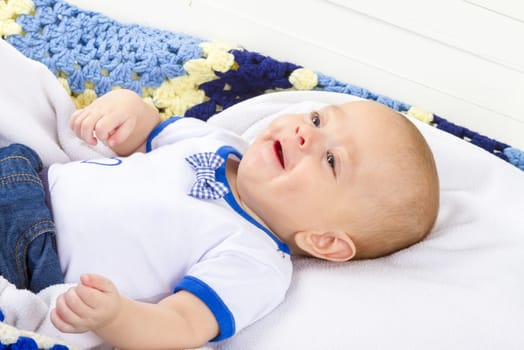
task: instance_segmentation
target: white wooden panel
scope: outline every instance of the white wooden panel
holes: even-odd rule
[[[230,0],[218,2],[213,6],[223,8],[258,25],[276,30],[282,34],[296,38],[306,45],[322,49],[321,53],[317,52],[314,57],[319,60],[326,51],[331,51],[342,56],[410,81],[497,113],[500,119],[496,124],[514,121],[521,122],[523,118],[521,112],[524,108],[524,100],[519,98],[524,90],[524,75],[509,68],[457,49],[382,21],[373,20],[357,12],[334,6],[330,7],[319,1],[300,2],[300,11],[297,11],[297,3],[292,1],[284,3],[273,0],[268,0],[258,6],[250,2],[241,2]],[[368,79],[363,86],[375,85]],[[420,104],[408,97],[407,102]],[[491,130],[483,130],[490,135]],[[397,97],[395,93],[389,96]],[[348,78],[346,81],[355,82]]]
[[[521,0],[466,0],[466,2],[476,5],[497,13],[519,21],[524,22],[524,2]]]
[[[200,36],[206,39],[216,39],[242,44],[248,49],[270,55],[278,59],[290,61],[335,77],[339,80],[362,86],[374,91],[433,111],[454,122],[524,149],[524,97],[524,73],[520,72],[519,64],[507,63],[519,61],[511,58],[520,53],[516,49],[509,55],[498,54],[486,59],[480,51],[474,53],[475,46],[464,44],[465,38],[453,45],[445,43],[442,36],[435,28],[433,33],[420,33],[422,25],[409,29],[375,15],[364,14],[362,9],[353,9],[341,6],[327,0],[251,1],[229,0],[150,0],[147,7],[141,3],[122,0],[103,1],[70,0],[84,8],[100,11],[120,20],[139,23]],[[444,24],[447,18],[429,18]],[[440,41],[430,36],[440,35]],[[467,3],[468,8],[480,9]],[[382,1],[385,6],[390,2]]]
[[[440,43],[472,54],[524,73],[524,46],[516,44],[524,38],[524,23],[512,19],[481,7],[475,6],[465,1],[451,0],[430,1],[406,0],[387,1],[379,0],[327,0],[346,8],[386,22]]]

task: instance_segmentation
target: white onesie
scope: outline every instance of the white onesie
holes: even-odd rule
[[[189,196],[188,192],[196,180],[195,171],[185,158],[199,152],[215,152],[223,158],[234,157],[240,159],[248,144],[238,135],[195,119],[185,118],[172,118],[159,125],[148,138],[148,153],[129,156],[52,165],[49,171],[49,183],[54,217],[56,225],[58,250],[66,282],[78,282],[82,273],[98,273],[111,279],[122,294],[137,300],[156,302],[174,292],[183,289],[195,294],[212,310],[220,326],[220,334],[215,340],[227,338],[270,312],[282,301],[289,286],[292,270],[288,246],[245,212],[235,200],[225,176],[225,161],[215,172],[216,178],[229,190],[223,199],[205,200]]]

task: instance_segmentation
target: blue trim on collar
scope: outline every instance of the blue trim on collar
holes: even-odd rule
[[[235,320],[233,315],[227,306],[216,292],[211,287],[201,280],[192,276],[185,276],[177,285],[174,290],[175,293],[181,290],[185,290],[198,297],[201,301],[205,303],[212,312],[217,321],[220,330],[219,335],[211,340],[212,341],[222,340],[230,337],[234,335],[236,330]]]
[[[288,245],[280,240],[277,236],[250,215],[239,205],[234,196],[230,185],[226,176],[226,168],[228,156],[232,154],[241,159],[243,155],[231,146],[222,146],[215,152],[225,160],[221,166],[215,170],[215,174],[216,180],[226,185],[229,191],[224,197],[226,201],[234,210],[248,221],[266,233],[277,245],[279,250],[290,255],[290,249]]]
[[[183,117],[178,117],[174,116],[172,117],[167,119],[162,122],[155,127],[151,132],[148,137],[146,141],[146,152],[150,152],[152,147],[152,140],[169,125],[178,120],[183,119]]]

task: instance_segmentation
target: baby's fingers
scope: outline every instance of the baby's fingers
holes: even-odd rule
[[[84,303],[77,295],[75,288],[71,288],[65,293],[59,296],[57,300],[56,307],[52,312],[51,319],[54,325],[60,330],[64,332],[83,332],[89,329],[89,316],[92,312],[91,308]]]
[[[58,311],[56,308],[51,311],[50,318],[53,325],[60,331],[66,333],[76,333],[78,332],[74,326],[70,324],[63,320],[61,316],[60,317]]]
[[[69,125],[72,130],[75,130],[76,128],[77,119],[82,116],[85,112],[85,108],[80,109],[76,110],[71,114],[69,121]]]
[[[104,293],[119,294],[114,284],[107,278],[103,276],[95,274],[85,274],[81,276],[81,285],[92,288]]]
[[[72,129],[77,136],[86,142],[91,145],[96,145],[97,140],[94,134],[95,126],[98,121],[102,116],[89,108],[84,108],[86,109],[79,110],[72,114],[70,123]]]
[[[125,141],[129,136],[134,128],[134,124],[133,120],[129,119],[123,119],[119,116],[115,115],[109,115],[101,119],[96,123],[95,128],[97,137],[111,147],[119,144]]]

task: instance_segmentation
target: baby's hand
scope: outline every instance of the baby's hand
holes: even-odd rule
[[[110,280],[98,275],[90,274],[81,276],[81,283],[59,296],[56,304],[56,308],[51,311],[51,320],[55,327],[63,332],[70,333],[79,333],[91,330],[96,330],[109,324],[116,319],[121,307],[121,298],[114,284]]]
[[[129,90],[121,89],[109,92],[97,99],[85,108],[77,110],[71,115],[70,126],[77,136],[86,142],[91,145],[97,145],[97,139],[112,147],[125,141],[133,131],[143,110],[144,101],[135,93]]]

